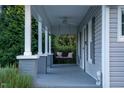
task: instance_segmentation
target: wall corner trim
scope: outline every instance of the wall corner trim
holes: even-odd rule
[[[109,67],[110,69],[109,65],[109,61],[110,63],[109,58],[109,6],[104,6],[103,4],[102,9],[102,87],[105,88],[109,88],[110,86],[110,74]]]

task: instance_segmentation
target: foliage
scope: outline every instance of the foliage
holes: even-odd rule
[[[0,62],[1,66],[4,66],[8,64],[12,64],[16,62],[17,61],[16,58],[17,55],[23,54],[24,50],[24,6],[6,6],[5,9],[4,7],[1,15],[0,18]],[[32,18],[32,47],[33,45],[32,49],[33,53],[36,53],[37,49],[37,25],[36,21]]]
[[[64,36],[56,36],[54,39],[54,48],[56,49],[54,49],[57,53],[57,51],[64,52],[72,52],[73,51],[74,52],[76,48],[76,40],[75,36],[71,35],[73,36],[69,35],[71,36],[67,35],[62,35]]]
[[[13,66],[10,67],[8,66],[4,68],[0,68],[0,87],[9,88],[27,88],[32,87],[32,80],[31,76],[27,75],[19,74],[18,70]]]

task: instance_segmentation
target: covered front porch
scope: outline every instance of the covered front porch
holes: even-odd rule
[[[102,24],[104,16],[101,15],[104,13],[100,12],[104,9],[102,6],[34,6],[26,5],[25,8],[25,47],[24,54],[22,55],[17,56],[17,59],[19,59],[19,72],[29,74],[33,77],[35,86],[38,87],[100,87],[105,85],[107,83],[103,82],[104,79],[104,82],[106,78],[105,75],[105,67],[104,56],[106,55],[102,54],[102,53],[104,42],[101,42],[104,40],[103,35]],[[76,34],[78,39],[77,40],[76,64],[72,65],[54,65],[53,62],[53,55],[51,47],[51,34],[59,35],[66,34]],[[38,24],[38,52],[36,55],[32,55],[31,46],[31,14],[37,20]],[[42,34],[43,32],[45,35],[45,49],[43,53]]]

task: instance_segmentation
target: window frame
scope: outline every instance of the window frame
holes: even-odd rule
[[[122,10],[124,13],[124,6],[118,6],[118,27],[117,38],[118,42],[124,42],[124,35],[122,35]]]

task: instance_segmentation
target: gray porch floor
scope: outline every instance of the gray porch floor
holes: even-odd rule
[[[94,79],[86,73],[84,72],[83,71],[80,67],[79,69],[79,66],[71,64],[73,65],[71,65],[67,64],[63,65],[58,64],[60,65],[54,65],[50,68],[47,69],[47,74],[42,74],[38,75],[38,77],[35,83],[36,83],[35,86],[35,87],[50,88],[58,88],[56,87],[63,88],[70,88],[68,87],[72,88],[70,87],[81,88],[88,88],[99,87],[95,85],[95,79]]]

